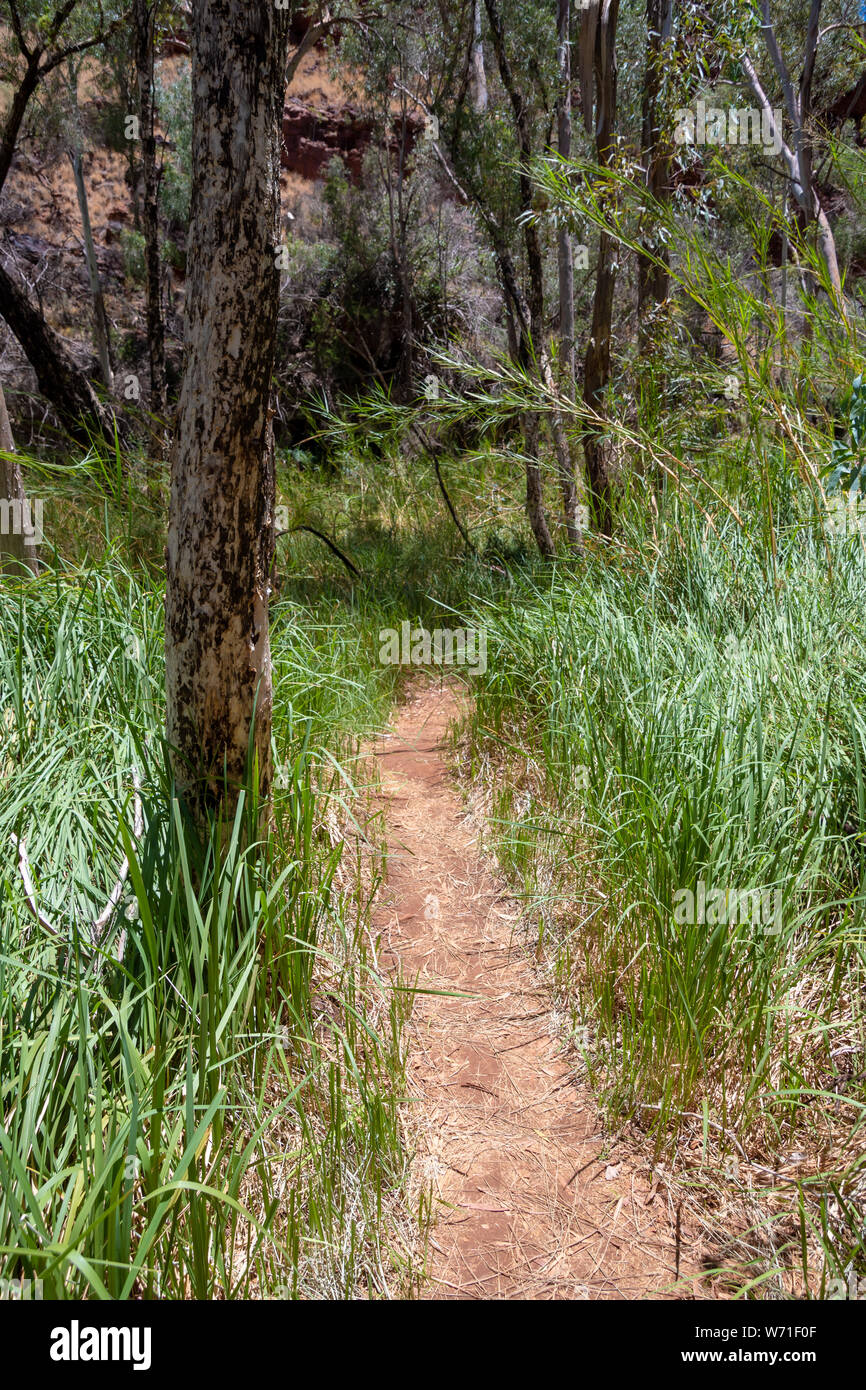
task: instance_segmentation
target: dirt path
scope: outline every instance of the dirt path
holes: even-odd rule
[[[459,711],[454,693],[436,688],[417,691],[375,749],[386,807],[390,866],[375,921],[392,964],[400,961],[407,983],[452,994],[418,994],[410,1027],[410,1076],[418,1150],[415,1160],[418,1180],[432,1184],[436,1208],[426,1298],[631,1298],[671,1296],[677,1273],[676,1213],[669,1211],[663,1187],[651,1188],[649,1170],[639,1171],[619,1147],[601,1158],[605,1140],[598,1110],[563,1058],[546,995],[514,929],[520,911],[479,856],[474,830],[452,785],[439,746],[448,723]]]

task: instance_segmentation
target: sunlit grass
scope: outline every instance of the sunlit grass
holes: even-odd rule
[[[350,801],[347,778],[309,734],[316,712],[317,646],[275,639],[280,685],[275,736],[282,774],[276,795],[274,836],[265,854],[252,853],[253,808],[241,804],[235,823],[200,842],[173,801],[163,742],[162,595],[110,561],[100,568],[50,574],[0,590],[0,843],[5,847],[0,910],[0,1275],[40,1278],[45,1297],[388,1296],[411,1287],[416,1247],[403,1203],[404,1160],[398,1110],[402,1089],[402,998],[381,982],[365,926],[370,891],[324,826]],[[119,902],[100,934],[93,933],[126,856],[131,868]],[[28,906],[18,859],[23,839],[36,902]],[[322,700],[316,734],[324,732],[335,691]],[[137,795],[143,824],[135,837]]]

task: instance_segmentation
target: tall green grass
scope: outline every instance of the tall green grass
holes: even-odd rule
[[[645,400],[633,401],[625,373],[613,389],[608,444],[616,464],[617,536],[549,568],[538,565],[515,518],[521,488],[509,466],[508,432],[522,408],[549,409],[546,393],[517,369],[449,360],[463,384],[437,407],[443,424],[489,426],[491,441],[444,465],[474,545],[468,554],[450,527],[423,462],[402,471],[385,437],[386,459],[354,462],[345,488],[313,490],[317,517],[329,505],[338,536],[365,573],[359,583],[304,539],[287,585],[299,602],[321,604],[364,666],[378,624],[407,616],[486,628],[489,656],[463,746],[465,786],[488,788],[494,844],[546,952],[573,1043],[616,1127],[633,1121],[648,1131],[649,1145],[699,1190],[702,1211],[718,1202],[733,1159],[741,1204],[733,1224],[748,1246],[743,1212],[769,1243],[746,1279],[779,1292],[798,1263],[802,1288],[819,1293],[824,1279],[864,1269],[864,922],[862,878],[866,804],[864,617],[866,549],[860,531],[836,534],[822,497],[818,471],[830,460],[833,421],[820,409],[810,418],[799,396],[804,384],[840,394],[857,354],[856,342],[830,325],[797,347],[775,320],[754,363],[755,298],[746,284],[697,285],[719,272],[688,242],[697,259],[683,276],[733,345],[743,390],[735,403],[723,396],[728,365],[702,359],[684,340],[644,367]],[[679,894],[702,883],[712,890],[780,894],[780,923],[678,921]],[[358,412],[363,425],[401,424],[378,396]],[[699,1142],[701,1173],[679,1163],[680,1146]],[[556,508],[552,461],[547,459],[548,506]],[[309,479],[295,487],[300,507],[310,505]],[[558,402],[579,429],[580,406]],[[784,348],[788,387],[775,360]]]
[[[850,1216],[840,1246],[863,1267],[862,1217],[856,1216],[866,1148],[864,988],[866,984],[866,665],[866,553],[859,535],[831,540],[831,566],[817,519],[807,514],[778,534],[775,579],[764,552],[732,518],[717,516],[711,537],[700,513],[670,499],[652,534],[626,525],[621,551],[586,560],[542,586],[528,582],[509,610],[491,606],[475,614],[487,626],[489,655],[470,726],[471,774],[490,762],[509,771],[492,778],[495,843],[552,955],[554,980],[572,1020],[572,1036],[617,1121],[635,1119],[654,1134],[657,1150],[669,1153],[692,1117],[720,1150],[778,1171],[795,1151],[810,1155],[804,1179],[821,1167],[825,1217],[833,1181]],[[780,890],[780,923],[678,921],[678,889],[695,891],[702,880],[710,890]]]
[[[41,1279],[45,1298],[388,1296],[412,1287],[415,1246],[405,1198],[399,1105],[402,1093],[404,996],[381,982],[367,928],[367,907],[378,869],[365,886],[327,826],[338,825],[352,793],[338,761],[315,739],[329,719],[333,690],[317,701],[316,652],[287,625],[274,644],[280,680],[275,739],[281,772],[273,839],[263,854],[252,852],[256,808],[242,801],[233,826],[214,826],[203,842],[185,822],[172,795],[162,736],[162,595],[107,556],[99,567],[70,571],[59,564],[33,581],[0,588],[0,1177],[0,1277]],[[120,901],[94,951],[91,924],[103,913],[125,856],[130,872]],[[40,922],[29,908],[18,863],[18,840],[25,840]],[[135,836],[137,796],[143,825]]]

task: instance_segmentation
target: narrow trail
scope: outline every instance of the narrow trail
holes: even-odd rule
[[[458,714],[458,699],[450,689],[417,689],[375,748],[386,811],[389,868],[375,918],[388,963],[421,989],[448,993],[418,993],[410,1023],[409,1068],[416,1177],[433,1188],[435,1221],[431,1241],[427,1298],[633,1298],[674,1296],[681,1254],[679,1297],[688,1294],[686,1257],[675,1237],[676,1213],[669,1210],[664,1190],[619,1147],[608,1154],[598,1109],[565,1060],[547,997],[515,929],[520,909],[480,856],[473,827],[450,780],[439,744],[450,720]]]

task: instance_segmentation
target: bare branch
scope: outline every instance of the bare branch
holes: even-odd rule
[[[124,856],[117,880],[104,910],[92,924],[90,930],[91,943],[95,952],[99,950],[108,926],[120,900],[129,870],[128,858]],[[143,833],[143,813],[140,795],[140,784],[137,769],[133,768],[132,775],[135,788],[134,811],[134,835],[137,842]],[[118,937],[113,956],[118,962],[122,959],[126,937],[126,928],[124,927]]]
[[[325,534],[319,530],[307,524],[299,524],[280,534],[291,534],[301,531],[311,534],[323,542],[341,561],[348,570],[357,578],[361,578],[361,572],[337,545]]]
[[[310,25],[297,47],[290,57],[287,65],[285,77],[286,87],[290,86],[301,62],[308,52],[323,38],[329,33],[334,23],[333,19],[327,17],[314,25]]]
[[[807,35],[803,69],[800,85],[800,98],[799,107],[803,123],[807,123],[811,108],[812,85],[819,37],[819,25],[822,0],[811,0],[811,4]]]
[[[800,125],[800,115],[796,95],[771,21],[769,0],[762,0],[762,14],[763,22],[761,26],[768,51],[778,74],[789,115],[795,126]]]
[[[120,29],[123,23],[123,19],[118,19],[105,29],[98,31],[95,35],[70,45],[60,51],[40,66],[38,76],[42,78],[68,59],[104,43]]]
[[[838,22],[825,27],[818,35],[818,43],[822,42],[827,35],[834,31],[842,29],[846,29],[858,34],[862,25],[845,22]]]
[[[743,65],[769,130],[773,137],[773,142],[779,144],[781,153],[787,166],[791,180],[798,183],[796,160],[794,154],[783,138],[782,132],[777,123],[771,104],[749,55],[745,52],[742,56]]]
[[[63,936],[54,926],[38,909],[35,891],[31,875],[24,836],[18,838],[14,833],[11,837],[12,843],[17,847],[19,860],[18,866],[24,888],[26,900],[29,910],[40,926],[56,937]]]
[[[12,25],[20,51],[29,63],[33,56],[33,52],[29,48],[26,42],[16,0],[9,0]]]

